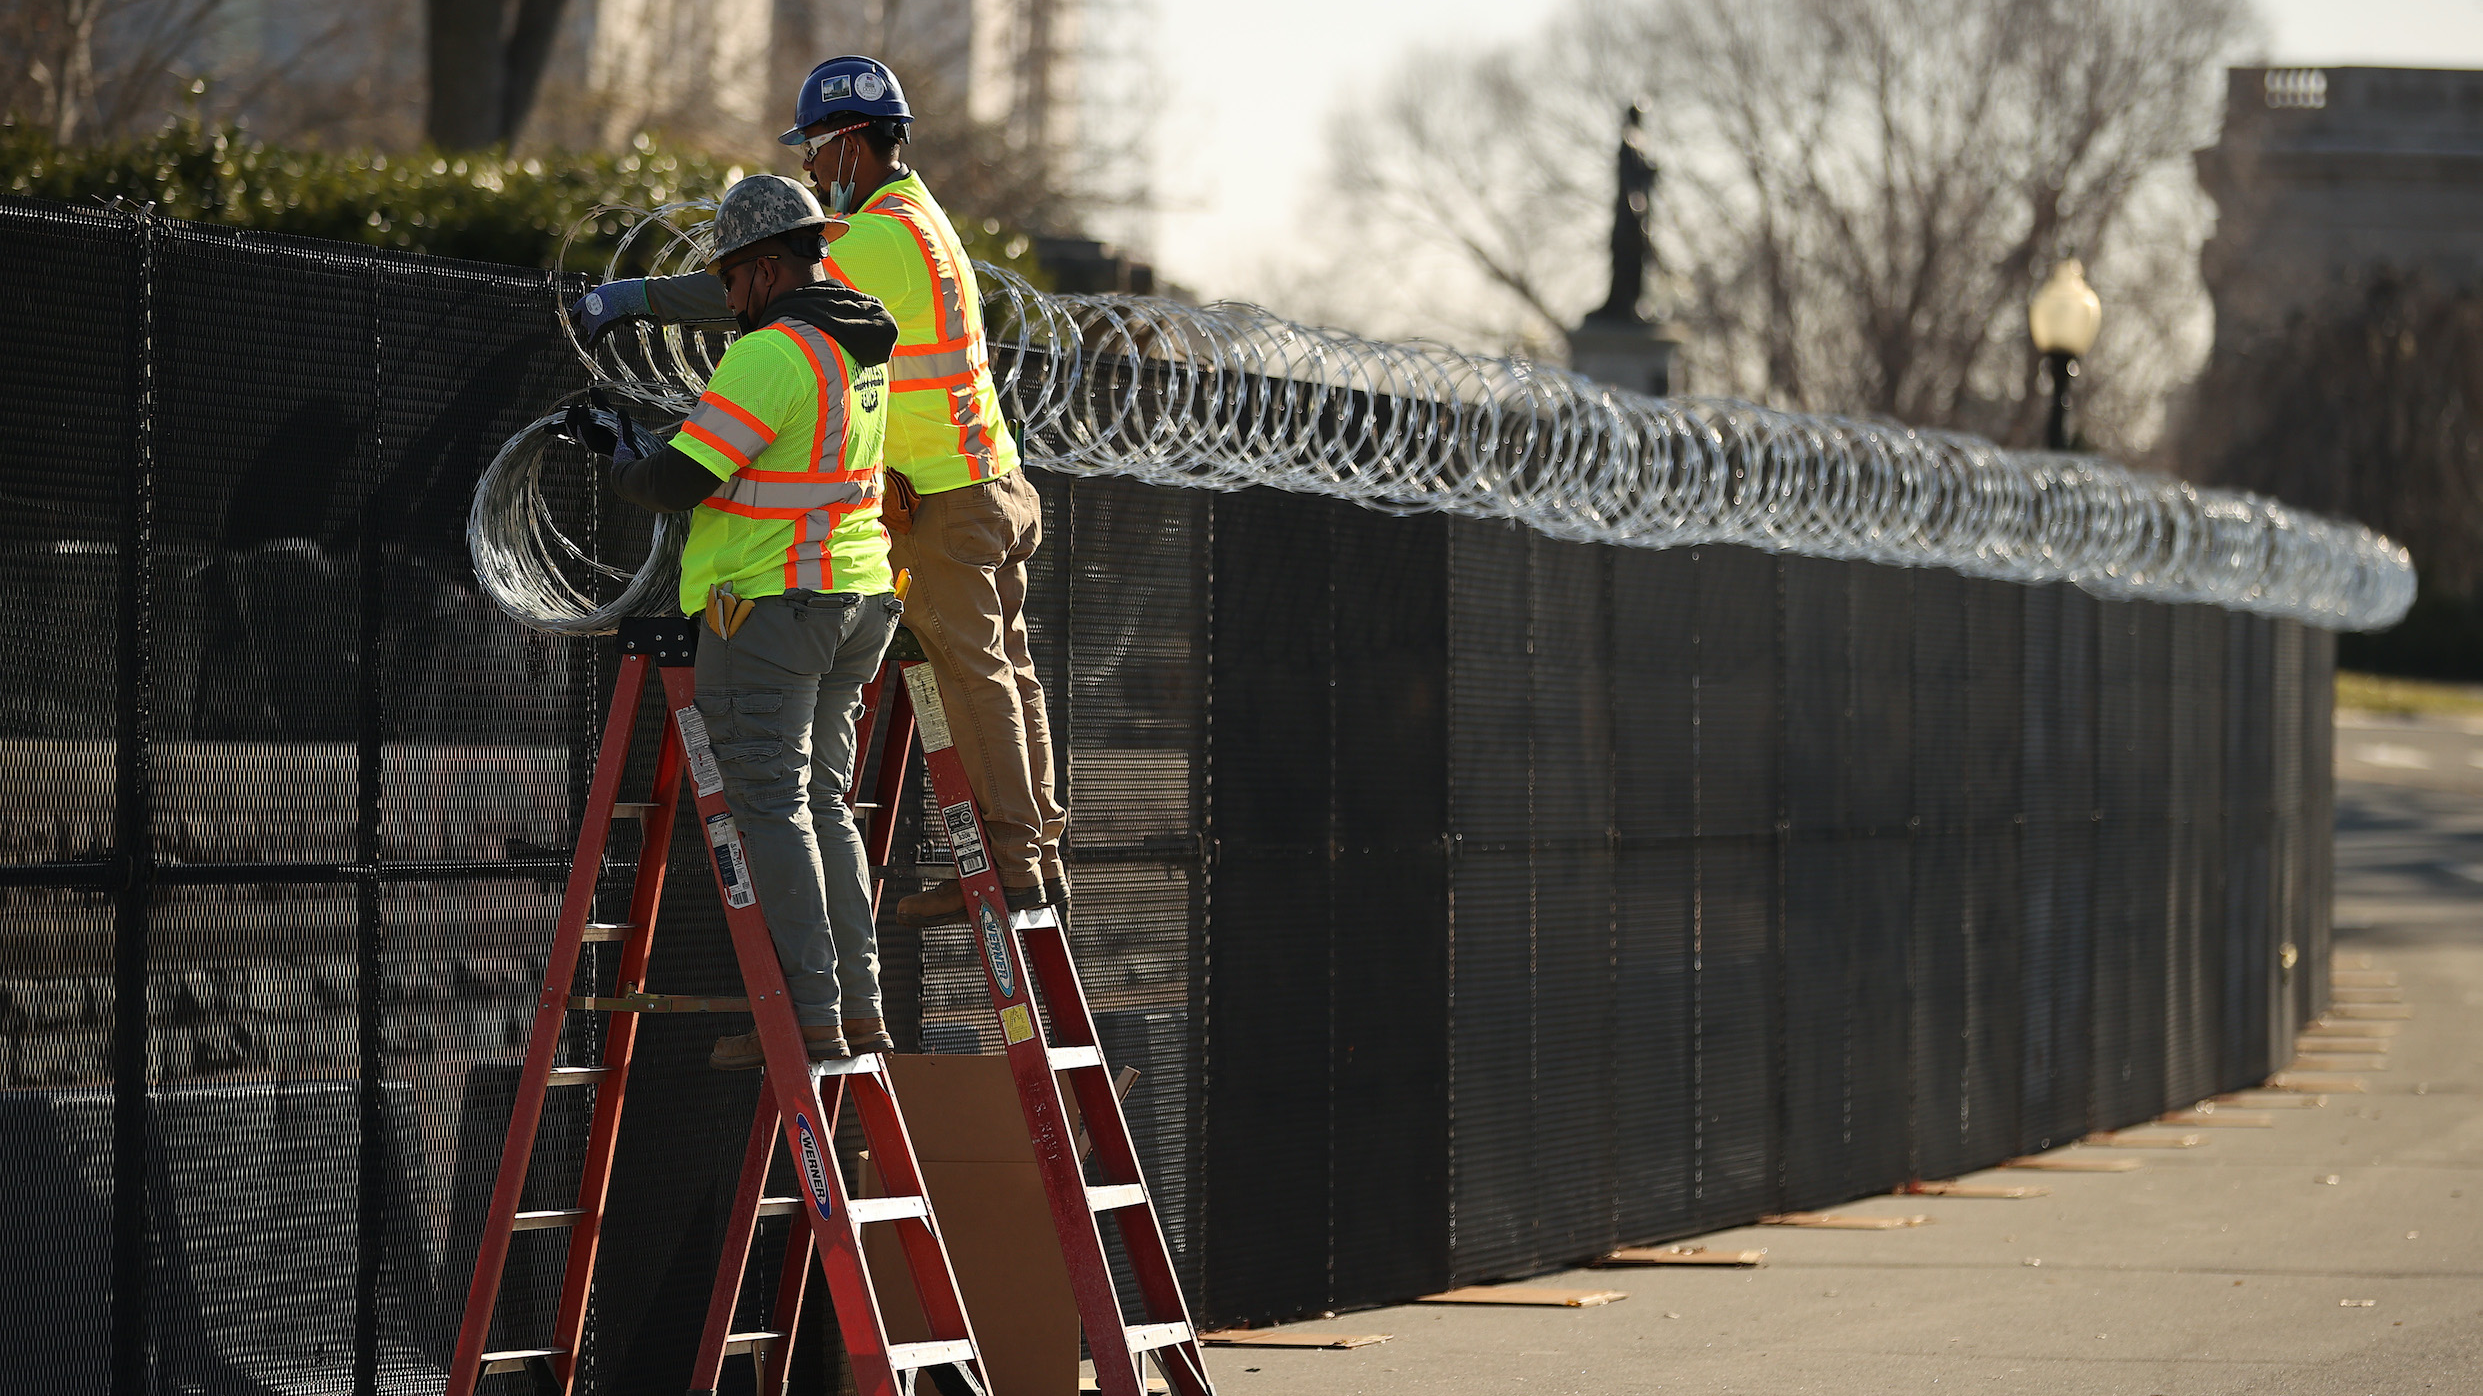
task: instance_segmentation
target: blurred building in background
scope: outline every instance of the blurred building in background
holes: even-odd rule
[[[1139,149],[1151,33],[1151,0],[366,0],[346,7],[331,0],[106,0],[87,29],[44,21],[42,0],[0,0],[0,33],[30,59],[0,82],[0,104],[72,141],[142,134],[187,104],[210,120],[237,119],[268,140],[405,149],[428,137],[443,145],[617,148],[642,131],[717,151],[759,150],[781,126],[797,81],[816,62],[845,52],[878,55],[897,70],[925,127],[976,137],[1076,181],[1102,203],[1126,202],[1146,181],[1124,156]]]
[[[2217,230],[2202,254],[2202,274],[2216,307],[2216,354],[2233,355],[2340,297],[2355,295],[2370,274],[2382,269],[2449,287],[2483,279],[2483,71],[2368,68],[2291,69],[2243,68],[2230,70],[2225,123],[2220,141],[2196,158],[2201,185],[2218,206]]]
[[[2483,681],[2483,236],[2483,70],[2244,68],[2231,70],[2222,138],[2196,157],[2201,184],[2217,205],[2216,233],[2201,251],[2201,275],[2215,308],[2215,337],[2206,368],[2193,389],[2177,457],[2201,481],[2242,486],[2308,509],[2349,516],[2387,532],[2411,551],[2422,590],[2407,620],[2386,634],[2342,636],[2339,662],[2353,669]]]

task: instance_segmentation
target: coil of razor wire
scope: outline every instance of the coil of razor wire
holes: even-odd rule
[[[978,263],[994,378],[1026,463],[1069,475],[1119,475],[1161,485],[1230,491],[1258,485],[1352,501],[1375,510],[1515,521],[1556,539],[1654,549],[1723,542],[1783,553],[1923,568],[2027,584],[2067,581],[2103,598],[2206,604],[2342,630],[2387,627],[2412,604],[2415,580],[2406,550],[2372,530],[2239,491],[2208,489],[2086,455],[2005,449],[1976,437],[1706,398],[1657,398],[1611,388],[1551,366],[1294,324],[1254,305],[1040,292],[1004,268]],[[523,514],[542,502],[513,480],[540,467],[522,432],[494,463],[476,503],[472,534],[487,589],[522,622],[576,634],[607,628],[625,602],[590,608],[540,575],[567,543]],[[722,339],[682,327],[635,326],[583,358],[601,391],[677,421],[703,389]],[[631,255],[662,273],[700,265],[707,203],[599,212],[630,225],[605,272],[610,280]],[[673,563],[662,537],[629,593],[654,602]]]

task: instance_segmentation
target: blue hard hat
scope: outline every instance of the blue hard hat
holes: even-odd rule
[[[820,63],[805,79],[797,98],[796,125],[779,137],[782,145],[799,146],[805,139],[803,128],[841,114],[910,123],[911,114],[895,74],[885,65],[869,57],[848,54]]]

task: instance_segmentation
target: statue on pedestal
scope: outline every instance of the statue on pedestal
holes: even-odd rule
[[[1637,143],[1647,104],[1639,101],[1623,114],[1623,133],[1617,149],[1616,189],[1610,242],[1611,256],[1610,292],[1604,304],[1589,315],[1588,319],[1633,324],[1648,324],[1640,311],[1647,271],[1655,256],[1647,223],[1659,171]]]
[[[1659,170],[1637,143],[1647,107],[1642,101],[1625,110],[1616,160],[1616,184],[1610,240],[1611,274],[1608,298],[1568,334],[1572,369],[1584,376],[1625,389],[1662,397],[1675,390],[1671,364],[1680,342],[1665,325],[1649,320],[1640,309],[1651,266],[1661,271],[1647,226]]]

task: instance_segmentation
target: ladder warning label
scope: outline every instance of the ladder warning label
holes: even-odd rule
[[[1011,1045],[1029,1040],[1034,1034],[1030,1004],[1013,1004],[1002,1010],[1001,1019],[1006,1042]]]
[[[719,813],[706,818],[707,830],[727,902],[733,908],[748,907],[756,899],[751,887],[746,858],[730,813]]]
[[[816,1136],[806,1114],[796,1112],[795,1121],[804,1180],[822,1219],[832,1219],[833,1215],[825,1168]]]
[[[944,807],[941,812],[960,880],[980,875],[988,868],[978,821],[970,801],[962,801],[956,804]]]
[[[696,794],[701,797],[712,795],[722,790],[722,780],[710,746],[708,731],[702,715],[695,706],[685,706],[673,712],[690,768]]]
[[[936,681],[927,662],[905,665],[904,673],[919,729],[922,746],[926,753],[949,748],[954,744],[938,693]]]

